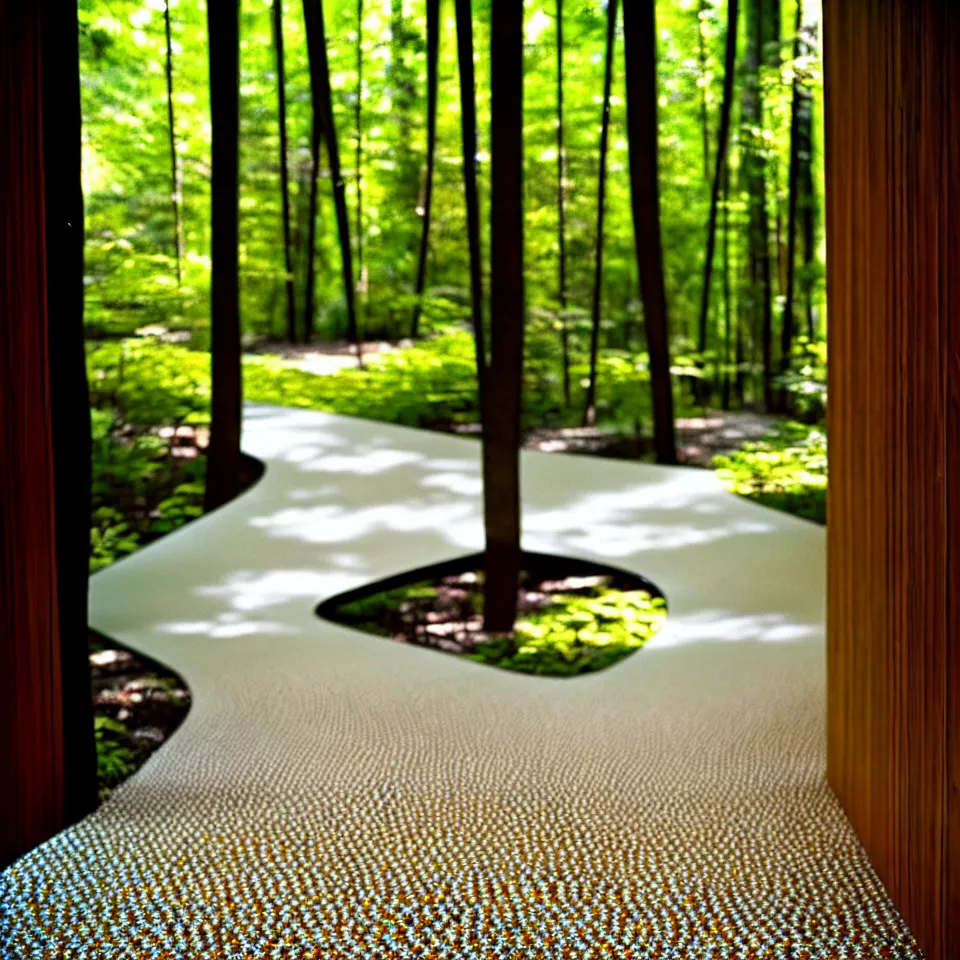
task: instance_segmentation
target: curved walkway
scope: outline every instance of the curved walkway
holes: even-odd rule
[[[537,453],[523,454],[524,544],[528,549],[601,559],[651,577],[669,597],[669,622],[645,649],[605,672],[567,680],[518,675],[322,622],[312,614],[317,602],[349,587],[482,548],[478,445],[469,440],[310,412],[258,407],[247,410],[244,448],[267,463],[265,478],[237,501],[97,575],[92,584],[93,627],[174,667],[192,687],[196,702],[178,733],[96,813],[23,858],[0,877],[0,956],[22,958],[505,958],[849,958],[919,956],[824,781],[824,538],[822,529],[729,496],[709,472]]]

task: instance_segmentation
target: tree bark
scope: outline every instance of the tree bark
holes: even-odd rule
[[[565,404],[569,407],[571,399],[569,337],[567,286],[566,215],[567,185],[567,162],[565,142],[563,80],[564,43],[563,36],[563,0],[556,0],[557,38],[557,83],[556,87],[557,111],[558,245],[560,324],[563,387]]]
[[[286,113],[284,48],[282,17],[282,0],[273,0],[272,6],[273,20],[273,30],[277,68],[278,114],[279,136],[279,156],[281,187],[283,238],[284,248],[286,307],[286,330],[288,343],[296,343],[296,313],[291,241],[289,182]]]
[[[730,269],[730,228],[729,205],[729,161],[726,157],[723,168],[723,281],[724,303],[724,337],[722,390],[721,405],[725,411],[730,409],[731,376],[730,369],[732,337],[732,315]]]
[[[471,315],[475,344],[478,388],[481,412],[483,408],[484,382],[487,365],[483,318],[482,251],[480,232],[479,203],[477,185],[477,131],[471,0],[455,0],[455,7],[460,81],[463,164],[468,239],[471,294]]]
[[[304,8],[313,106],[326,142],[332,181],[342,265],[342,273],[348,323],[348,336],[353,341],[357,354],[358,364],[362,366],[362,351],[357,320],[352,257],[345,187],[341,169],[338,142],[334,121],[323,12],[322,0],[304,0]]]
[[[315,310],[316,254],[316,232],[317,222],[320,151],[322,133],[319,117],[315,115],[312,122],[311,135],[310,179],[308,203],[308,217],[307,232],[303,335],[303,342],[308,344],[311,340],[314,330]]]
[[[364,11],[363,0],[357,0],[357,35],[356,58],[357,88],[355,104],[355,139],[356,189],[355,205],[356,227],[356,246],[357,256],[356,273],[357,291],[362,297],[366,289],[366,280],[364,260],[363,201],[362,176],[363,162],[362,96],[363,92],[363,17]],[[356,321],[358,328],[358,345],[359,336],[360,311],[356,310]],[[358,359],[360,355],[358,346]]]
[[[771,267],[769,245],[769,222],[766,200],[766,167],[759,133],[763,124],[763,107],[759,76],[759,70],[764,42],[765,0],[750,0],[749,7],[743,110],[745,154],[744,160],[750,213],[748,235],[750,254],[750,306],[751,326],[754,331],[759,327],[762,363],[762,386],[765,409],[772,410],[775,404],[773,388]]]
[[[0,348],[0,543],[0,633],[0,783],[0,869],[96,806],[96,770],[87,650],[87,570],[89,545],[90,431],[84,362],[82,312],[82,197],[80,185],[80,98],[76,3],[0,1],[0,199]]]
[[[705,39],[703,31],[703,15],[707,9],[707,0],[699,0],[697,11],[699,70],[701,82],[700,86],[701,100],[700,104],[702,135],[704,174],[705,180],[709,185],[711,182],[711,174],[709,138],[708,100],[707,77],[707,53]]]
[[[239,297],[238,228],[239,46],[239,0],[207,0],[209,40],[210,100],[212,135],[211,214],[212,219],[211,322],[211,350],[212,384],[210,438],[207,460],[205,510],[213,510],[236,496],[240,488],[242,391]]]
[[[676,456],[670,359],[669,327],[664,279],[659,204],[655,0],[638,0],[624,5],[624,27],[631,203],[649,359],[654,421],[654,444],[657,461],[664,464],[676,463]]]
[[[435,159],[438,71],[440,0],[426,0],[427,49],[427,150],[423,205],[422,229],[415,288],[415,302],[411,325],[411,338],[417,338],[419,331],[419,322],[426,279]]]
[[[484,630],[504,634],[513,630],[516,613],[518,582],[521,567],[519,457],[524,325],[523,218],[523,47],[524,3],[520,0],[494,7],[491,18],[491,144],[492,170],[491,221],[494,240],[491,246],[491,363],[484,387],[483,462],[485,529],[486,535]]]
[[[728,16],[724,66],[724,81],[715,164],[712,180],[710,209],[707,231],[706,250],[698,327],[698,352],[702,357],[707,350],[709,308],[712,274],[716,237],[717,220],[721,183],[721,176],[726,160],[735,79],[738,13],[738,0],[728,0]]]
[[[594,280],[592,300],[589,377],[582,421],[584,426],[593,426],[596,421],[596,387],[602,290],[604,233],[607,154],[608,148],[613,59],[615,50],[617,12],[617,0],[608,0],[607,9],[606,56],[602,112],[602,120],[599,159],[597,221]]]
[[[174,226],[176,276],[178,288],[182,281],[182,265],[184,258],[184,240],[181,211],[182,193],[181,172],[176,151],[173,93],[173,59],[169,0],[164,1],[164,16],[166,51],[166,77],[169,139],[171,170],[171,198]]]
[[[785,374],[790,371],[794,330],[794,290],[799,179],[800,160],[799,156],[800,136],[799,132],[801,83],[798,70],[795,65],[792,89],[792,96],[788,185],[787,258],[785,295],[781,331],[780,373]],[[793,57],[795,64],[799,60],[800,52],[802,17],[802,0],[797,0]],[[787,409],[788,391],[782,390],[779,405],[781,410]]]

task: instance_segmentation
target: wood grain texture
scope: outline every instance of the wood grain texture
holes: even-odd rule
[[[959,93],[960,31],[952,0],[832,0],[825,5],[826,127],[831,466],[828,530],[828,776],[883,881],[930,960],[957,956],[960,927],[960,754],[957,741],[958,695],[957,659],[960,520],[960,338],[958,332],[960,245],[957,237],[960,117],[950,110]]]
[[[53,436],[48,329],[42,112],[40,11],[37,5],[15,0],[0,0],[0,311],[0,617],[0,868],[63,827],[64,776],[56,549]]]

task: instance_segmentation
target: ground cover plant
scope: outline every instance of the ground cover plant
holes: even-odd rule
[[[662,627],[667,615],[665,599],[652,584],[635,575],[583,561],[525,553],[518,593],[516,628],[511,633],[493,634],[483,632],[484,571],[481,557],[466,558],[425,571],[414,571],[383,586],[375,584],[325,602],[318,610],[319,616],[366,632],[451,653],[504,669],[545,676],[569,677],[610,667],[640,649]]]
[[[102,801],[121,783],[134,773],[177,728],[185,717],[191,703],[191,694],[181,678],[163,666],[100,635],[90,633],[89,650],[99,793]]]

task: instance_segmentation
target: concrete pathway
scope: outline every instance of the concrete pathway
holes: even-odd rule
[[[564,680],[519,675],[321,622],[312,613],[318,602],[351,586],[482,548],[478,445],[470,440],[310,412],[252,407],[247,415],[244,448],[267,463],[265,478],[237,501],[95,576],[92,587],[92,626],[175,668],[189,683],[196,701],[182,728],[98,812],[26,856],[0,877],[0,956],[21,958],[494,958],[913,958],[919,956],[824,781],[824,536],[823,529],[728,495],[708,471],[536,453],[523,454],[524,542],[528,549],[596,558],[647,575],[664,590],[671,610],[667,624],[646,648],[606,672]]]

